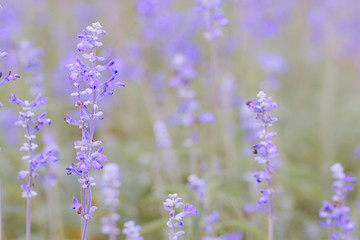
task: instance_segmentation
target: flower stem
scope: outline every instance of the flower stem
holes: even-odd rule
[[[268,214],[268,240],[273,240],[273,224],[274,216],[273,197],[273,191],[271,182],[271,178],[273,171],[272,167],[270,163],[269,157],[267,155],[266,160],[266,170],[269,176],[269,179],[267,179],[267,182],[269,194],[268,199],[269,197]],[[265,136],[269,135],[268,134],[268,124],[266,123],[264,124],[264,128]],[[267,114],[264,114],[264,118],[266,119],[268,118]]]
[[[31,238],[31,198],[33,182],[32,183],[33,171],[33,166],[32,168],[33,160],[33,153],[32,138],[28,138],[29,152],[29,173],[28,186],[30,186],[30,189],[26,190],[28,191],[27,202],[26,224],[26,240],[30,240]],[[30,123],[31,122],[27,121],[26,132],[27,136],[31,136],[31,130]]]
[[[30,240],[31,238],[31,197],[28,197],[27,200],[27,207],[26,224],[26,240]]]
[[[271,181],[270,179],[266,182],[268,182],[268,188],[270,192],[269,195],[269,202],[268,223],[268,240],[273,240],[273,222],[274,218],[273,207],[273,195],[271,185]]]

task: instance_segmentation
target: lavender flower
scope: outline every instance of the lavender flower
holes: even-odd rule
[[[355,183],[356,179],[349,174],[345,176],[344,170],[340,163],[336,163],[330,168],[333,173],[332,177],[336,180],[333,183],[333,187],[334,193],[332,197],[332,203],[324,200],[322,208],[319,211],[319,215],[321,218],[325,218],[325,220],[320,221],[320,225],[327,227],[329,230],[329,239],[333,240],[340,239],[351,239],[349,232],[353,231],[354,224],[351,220],[351,218],[347,216],[350,212],[350,208],[346,204],[346,196],[347,192],[353,191],[353,185],[346,185],[349,183]],[[335,232],[337,228],[341,228],[341,232]]]
[[[179,113],[173,117],[172,122],[189,128],[196,123],[209,123],[213,121],[213,114],[209,112],[203,112],[196,114],[196,111],[200,108],[200,104],[195,98],[196,96],[196,92],[190,88],[191,84],[190,80],[196,76],[196,73],[192,66],[191,62],[184,54],[178,54],[173,57],[172,63],[172,67],[176,74],[170,79],[169,84],[172,87],[177,88],[177,93],[179,100]],[[198,138],[196,133],[192,132],[190,137],[184,141],[184,145],[189,146],[193,145],[197,140]]]
[[[286,72],[288,68],[287,64],[281,55],[275,54],[265,53],[262,53],[258,54],[257,59],[258,63],[262,66],[265,71],[266,75],[265,79],[261,83],[261,85],[262,89],[271,90],[277,90],[281,88],[281,84],[278,78],[277,74],[280,73],[284,73]]]
[[[212,213],[204,217],[203,222],[204,220],[204,232],[209,233],[212,231],[213,227],[214,224],[219,221],[219,213],[217,211],[213,211]]]
[[[353,49],[357,49],[360,36],[358,30],[360,19],[358,13],[360,9],[358,2],[355,0],[348,0],[345,5],[340,1],[314,1],[307,13],[307,20],[310,30],[309,36],[311,51],[310,56],[313,57],[315,51],[315,60],[319,59],[319,51],[322,47],[327,46],[328,39],[331,38],[339,43],[331,47],[331,51],[334,57],[347,57],[356,59],[359,57],[358,52]]]
[[[257,155],[254,160],[260,164],[264,164],[267,166],[264,170],[257,172],[253,174],[254,178],[259,182],[262,182],[264,179],[267,183],[267,189],[261,189],[260,191],[261,195],[258,201],[259,204],[264,204],[269,203],[269,215],[268,222],[269,220],[268,235],[269,239],[272,239],[273,233],[273,191],[271,183],[271,178],[274,172],[274,160],[278,155],[278,151],[271,138],[277,134],[269,131],[269,127],[271,127],[273,123],[277,121],[277,118],[271,116],[271,115],[267,113],[279,105],[272,101],[272,97],[266,97],[266,95],[262,90],[257,95],[258,99],[254,99],[247,102],[247,106],[254,112],[256,113],[256,119],[262,123],[263,127],[257,134],[257,137],[263,141],[257,143],[252,147],[253,153]]]
[[[27,199],[27,208],[26,239],[29,240],[31,233],[31,198],[38,194],[33,190],[33,186],[34,178],[38,178],[38,174],[36,172],[40,165],[46,164],[49,162],[54,162],[58,160],[53,156],[51,150],[46,151],[40,154],[34,155],[34,150],[39,146],[33,142],[36,137],[35,133],[40,130],[43,126],[52,124],[50,118],[45,118],[46,112],[43,113],[34,118],[35,114],[33,111],[33,109],[42,105],[45,105],[47,99],[39,94],[32,102],[27,101],[23,101],[19,99],[12,93],[8,101],[18,105],[24,110],[19,113],[19,120],[15,122],[15,125],[25,128],[26,133],[24,135],[27,140],[19,150],[22,151],[26,151],[28,154],[22,157],[23,160],[28,161],[29,165],[27,170],[20,170],[18,177],[19,180],[28,177],[28,181],[27,184],[22,184],[21,187],[23,191],[22,193],[22,197]]]
[[[189,184],[188,185],[189,189],[193,190],[195,193],[197,199],[200,203],[204,204],[205,199],[206,184],[204,180],[199,178],[195,175],[194,174],[189,176],[188,175],[188,180]]]
[[[12,80],[14,81],[18,78],[19,78],[21,77],[17,74],[13,74],[11,73],[13,72],[9,71],[6,77],[5,77],[1,80],[0,81],[0,86],[3,85],[8,82]],[[3,75],[0,71],[0,79]]]
[[[193,10],[193,11],[198,12],[202,12],[203,14],[203,18],[205,30],[204,37],[209,40],[212,40],[222,35],[221,27],[227,25],[228,21],[225,17],[223,13],[221,8],[222,6],[222,0],[197,0],[196,2],[196,6]]]
[[[76,89],[71,95],[76,98],[75,104],[79,109],[80,118],[78,120],[74,119],[68,114],[66,114],[65,122],[69,124],[78,126],[82,132],[82,140],[74,142],[74,147],[78,150],[76,158],[78,162],[67,168],[68,174],[72,174],[77,176],[81,185],[81,202],[80,206],[77,199],[73,198],[73,207],[81,217],[81,232],[82,240],[86,239],[87,226],[88,220],[92,219],[90,212],[96,208],[91,206],[91,186],[94,186],[93,178],[89,176],[90,169],[93,168],[97,171],[103,168],[102,162],[108,162],[107,157],[102,153],[103,149],[101,141],[94,141],[95,120],[102,120],[103,112],[99,110],[99,101],[108,95],[114,94],[110,89],[114,87],[124,87],[123,83],[115,81],[115,74],[118,72],[112,68],[114,61],[109,61],[106,65],[97,64],[105,60],[103,57],[97,56],[96,48],[104,45],[98,39],[106,33],[98,21],[85,29],[78,37],[81,41],[77,45],[78,51],[83,52],[82,56],[86,62],[85,64],[78,58],[74,64],[69,64],[64,66],[71,71],[69,78]],[[106,70],[110,76],[106,81],[101,78]]]
[[[155,133],[155,139],[156,143],[159,148],[167,148],[171,147],[172,143],[171,139],[169,135],[167,126],[166,122],[165,122],[161,120],[156,120],[153,125],[154,135]]]
[[[15,81],[16,79],[20,77],[18,74],[11,74],[11,72],[10,70],[8,74],[5,78],[1,79],[3,75],[3,74],[0,70],[0,86],[3,85],[11,80]],[[5,57],[9,54],[6,52],[0,52],[0,57]],[[0,101],[0,109],[3,105]],[[1,152],[1,147],[0,150]]]
[[[22,66],[24,72],[28,73],[28,75],[25,79],[26,82],[31,84],[30,93],[34,95],[37,93],[42,92],[45,84],[43,84],[45,77],[43,73],[41,73],[41,69],[43,64],[41,58],[43,55],[43,50],[40,48],[34,48],[30,41],[25,40],[19,43],[19,47],[20,59]]]
[[[0,69],[0,86],[3,85],[8,82],[12,80],[14,81],[18,78],[19,78],[21,77],[17,74],[12,74],[12,73],[10,70],[7,75],[7,76],[2,79],[1,79],[3,76],[3,74]],[[0,57],[5,57],[9,54],[6,52],[0,52]],[[2,106],[1,102],[0,104],[0,108]]]
[[[170,229],[168,234],[169,238],[169,240],[177,240],[179,236],[183,235],[186,233],[182,230],[175,232],[175,228],[183,228],[184,225],[182,221],[182,218],[186,217],[191,214],[193,215],[197,215],[197,211],[194,207],[193,205],[188,204],[183,205],[182,199],[178,197],[179,196],[175,193],[176,194],[169,194],[167,199],[166,200],[163,204],[165,210],[169,211],[169,220],[167,223],[168,228]],[[183,206],[184,205],[184,206],[183,211],[177,214],[176,213],[176,209],[182,206]]]
[[[238,7],[243,9],[241,16],[242,20],[241,25],[241,30],[251,36],[254,43],[260,42],[275,36],[280,32],[282,27],[290,15],[291,11],[295,5],[295,1],[280,0],[272,1],[265,1],[241,0],[238,2],[242,5]]]
[[[105,165],[101,181],[100,181],[99,185],[102,189],[104,200],[105,205],[108,205],[110,210],[108,215],[102,218],[103,225],[101,228],[101,232],[104,234],[108,234],[110,240],[116,239],[116,235],[120,235],[120,229],[116,225],[116,221],[120,219],[120,215],[116,213],[116,207],[119,203],[118,197],[119,195],[119,191],[118,189],[121,185],[119,179],[121,175],[119,169],[119,165],[114,163],[110,163]]]
[[[124,224],[124,229],[122,230],[123,234],[127,235],[125,240],[143,240],[144,238],[140,235],[139,231],[141,230],[141,227],[137,225],[136,226],[134,221],[129,221],[125,223]]]

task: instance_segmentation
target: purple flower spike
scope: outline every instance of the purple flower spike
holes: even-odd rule
[[[271,116],[268,111],[270,111],[278,106],[278,104],[272,101],[271,96],[267,97],[263,91],[260,91],[257,95],[258,99],[249,100],[246,104],[250,110],[254,112],[256,115],[255,119],[260,123],[261,129],[259,126],[256,136],[260,141],[252,146],[252,151],[256,156],[254,160],[261,164],[265,164],[265,168],[261,171],[253,173],[253,176],[259,183],[266,179],[268,189],[260,189],[261,196],[258,200],[258,204],[268,204],[268,227],[269,227],[268,231],[270,234],[273,233],[273,219],[274,215],[273,210],[273,190],[271,182],[271,178],[274,172],[274,161],[277,157],[278,153],[277,149],[275,145],[272,141],[272,137],[276,136],[276,132],[270,132],[269,129],[272,125],[277,119]],[[272,235],[268,238],[272,239]]]
[[[19,172],[18,179],[22,179],[26,177],[29,177],[27,185],[22,184],[22,189],[24,190],[22,194],[23,198],[30,198],[37,195],[35,191],[32,190],[33,184],[34,179],[38,177],[38,175],[36,172],[40,166],[45,164],[49,162],[54,162],[58,160],[52,153],[52,151],[48,151],[39,154],[35,154],[35,149],[39,146],[33,142],[36,136],[33,134],[40,130],[43,126],[52,124],[50,118],[45,118],[46,114],[45,112],[36,117],[34,111],[33,113],[33,108],[35,108],[46,103],[46,99],[39,94],[32,102],[27,101],[23,101],[19,99],[12,93],[9,101],[21,107],[23,111],[20,112],[18,121],[15,122],[15,124],[24,128],[26,132],[25,137],[27,141],[21,146],[19,150],[28,152],[29,153],[21,158],[29,163],[29,168],[27,171],[23,170]]]
[[[78,161],[66,169],[69,175],[74,175],[79,177],[78,181],[81,185],[81,205],[83,208],[79,215],[82,217],[82,226],[85,230],[81,234],[82,239],[86,239],[86,232],[88,221],[93,218],[90,214],[95,207],[91,205],[91,186],[94,186],[93,178],[89,176],[91,169],[98,171],[104,168],[103,163],[108,161],[107,157],[103,154],[102,142],[94,140],[95,124],[95,120],[103,120],[103,113],[100,109],[99,102],[106,96],[113,95],[112,89],[125,87],[124,83],[116,81],[116,75],[117,71],[113,69],[114,61],[112,60],[102,64],[106,60],[102,57],[97,55],[97,48],[104,44],[98,39],[106,34],[99,22],[95,22],[84,30],[78,37],[80,41],[77,45],[77,49],[82,53],[82,59],[77,58],[75,63],[69,64],[65,66],[70,72],[69,79],[75,87],[75,91],[69,95],[75,98],[75,105],[79,110],[79,118],[75,119],[67,113],[64,119],[67,124],[78,126],[82,133],[82,137],[80,141],[74,141],[74,147],[77,151],[76,158]],[[112,234],[116,231],[118,235],[120,230],[113,228],[109,230],[105,227],[104,233]],[[110,218],[103,221],[113,223],[118,216],[113,213]]]
[[[204,180],[199,178],[195,175],[192,175],[188,176],[188,183],[189,181],[188,187],[195,192],[196,197],[199,202],[203,204],[205,199],[204,200],[205,196],[206,184]]]
[[[139,231],[141,230],[141,227],[137,225],[136,226],[134,221],[129,221],[125,223],[124,224],[124,228],[122,232],[122,233],[126,235],[126,236],[125,240],[143,240],[144,238],[140,235]]]
[[[193,215],[197,215],[197,210],[193,207],[194,206],[189,204],[185,204],[182,212],[175,214],[176,209],[183,205],[181,197],[180,199],[176,193],[174,194],[169,194],[168,197],[164,203],[164,209],[170,212],[169,215],[169,220],[167,223],[169,230],[168,237],[169,235],[169,240],[177,240],[179,235],[180,236],[185,234],[185,232],[181,230],[179,231],[175,231],[175,227],[182,228],[184,227],[183,223],[182,218],[186,217],[191,214]]]
[[[9,71],[8,75],[4,78],[1,80],[0,81],[0,86],[3,85],[8,82],[12,80],[14,81],[18,78],[19,78],[21,77],[17,74],[11,74],[11,71]],[[0,77],[1,79],[2,74],[2,72]]]
[[[196,3],[196,7],[192,8],[194,12],[201,12],[203,15],[203,22],[205,30],[204,37],[209,40],[213,40],[213,39],[218,37],[222,35],[221,27],[227,25],[228,21],[225,17],[223,13],[221,8],[222,6],[222,0],[197,0]]]
[[[98,185],[101,187],[103,195],[103,203],[109,207],[109,214],[105,216],[101,219],[103,224],[101,228],[101,233],[109,235],[109,239],[116,239],[116,236],[120,234],[120,230],[115,223],[120,219],[120,215],[116,213],[116,208],[119,203],[118,195],[120,194],[119,189],[121,185],[120,180],[121,175],[120,170],[118,165],[114,163],[110,163],[105,165],[102,177]]]
[[[346,216],[350,213],[350,208],[346,204],[346,194],[354,189],[353,188],[352,185],[348,185],[348,183],[355,183],[356,179],[350,175],[345,175],[343,167],[340,163],[335,163],[332,167],[331,165],[332,176],[335,180],[333,183],[333,187],[334,193],[332,197],[332,203],[327,201],[323,201],[323,205],[319,211],[319,217],[326,219],[320,221],[320,225],[328,228],[329,230],[330,239],[348,239],[349,233],[354,227],[354,223],[350,220],[352,219]]]
[[[178,113],[174,114],[171,120],[174,125],[181,125],[189,128],[197,123],[209,123],[213,122],[214,117],[212,113],[208,112],[198,113],[200,107],[200,103],[196,99],[196,93],[191,87],[191,81],[196,75],[192,62],[188,57],[181,53],[177,53],[173,58],[171,63],[173,71],[176,73],[169,81],[169,86],[177,89],[178,105]],[[196,132],[192,132],[192,136],[189,136],[184,142],[184,145],[188,147],[192,146],[197,140],[197,137],[192,137],[195,135],[197,135]]]
[[[269,128],[277,119],[267,113],[279,105],[272,101],[272,97],[266,97],[266,94],[261,91],[257,94],[258,99],[254,99],[247,102],[247,107],[255,113],[256,113],[256,119],[261,122],[263,126],[256,134],[262,141],[253,145],[252,150],[255,155],[256,155],[255,160],[261,164],[265,164],[267,167],[263,170],[252,174],[259,184],[262,180],[266,180],[269,184],[273,173],[273,160],[277,158],[278,152],[276,147],[271,138],[277,134],[274,132],[270,132]],[[260,193],[262,194],[258,202],[259,203],[267,203],[272,194],[272,188],[267,190],[261,190]]]
[[[193,205],[187,204],[185,204],[183,211],[183,212],[185,215],[184,217],[188,216],[189,214],[193,215],[197,215],[198,214],[196,209],[195,209]]]

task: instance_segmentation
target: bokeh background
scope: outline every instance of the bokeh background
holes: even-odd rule
[[[119,79],[127,85],[102,103],[105,119],[97,123],[95,138],[102,141],[110,162],[118,163],[122,172],[120,202],[117,211],[121,216],[119,227],[125,222],[132,219],[142,226],[141,234],[148,240],[166,239],[167,212],[161,206],[167,194],[177,192],[185,202],[196,204],[195,194],[187,187],[187,176],[194,173],[205,179],[207,185],[206,198],[209,211],[217,210],[221,218],[214,228],[217,235],[241,230],[246,240],[266,239],[267,215],[252,206],[259,196],[258,190],[264,186],[251,181],[248,174],[262,169],[248,152],[253,143],[248,138],[246,124],[251,121],[244,111],[245,102],[255,97],[259,90],[265,90],[280,106],[271,113],[280,120],[273,126],[278,135],[273,139],[279,150],[277,169],[273,177],[275,186],[275,239],[327,239],[327,230],[319,225],[318,211],[324,200],[330,200],[332,192],[330,165],[340,161],[347,172],[358,178],[360,169],[354,150],[360,142],[359,116],[360,22],[360,2],[356,0],[223,0],[223,11],[230,24],[222,28],[222,35],[213,41],[204,39],[203,15],[192,11],[196,1],[184,0],[104,0],[100,1],[40,0],[2,0],[0,12],[0,50],[10,53],[5,59],[1,59],[1,71],[11,70],[18,73],[22,78],[0,87],[0,101],[5,105],[0,110],[0,160],[2,239],[25,239],[25,199],[21,198],[21,181],[17,180],[18,171],[27,167],[18,150],[24,140],[22,130],[13,126],[19,108],[7,101],[11,91],[22,99],[33,99],[32,92],[42,91],[48,102],[45,109],[53,124],[42,131],[44,136],[51,136],[60,159],[50,170],[56,177],[55,183],[49,186],[47,178],[40,178],[34,186],[39,195],[33,199],[32,239],[79,239],[80,219],[71,208],[73,196],[79,196],[80,187],[75,176],[68,176],[66,169],[75,159],[74,142],[82,136],[79,129],[64,122],[65,113],[76,111],[71,95],[72,89],[64,64],[72,63],[78,54],[76,47],[78,33],[93,22],[99,21],[107,32],[100,55],[115,60]],[[178,53],[186,54],[197,74],[190,82],[201,105],[201,110],[215,114],[215,123],[195,124],[191,129],[171,124],[171,117],[178,109],[176,91],[167,84],[174,74],[171,62]],[[89,225],[88,239],[108,239],[100,233],[101,219],[107,212],[100,189],[94,188],[94,205],[99,207]],[[347,199],[355,226],[360,226],[360,199],[357,183]],[[154,123],[161,120],[167,123],[171,144],[165,147],[157,144],[153,128]],[[201,234],[201,215],[186,222],[184,239],[197,240]],[[194,130],[198,133],[199,140],[188,148],[183,142]],[[360,228],[355,227],[352,235],[360,237]],[[92,174],[97,181],[102,177],[100,171]],[[41,135],[36,139],[41,147]],[[218,85],[211,85],[214,77]]]

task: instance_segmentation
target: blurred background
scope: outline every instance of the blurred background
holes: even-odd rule
[[[79,197],[80,186],[75,176],[68,176],[65,168],[75,161],[76,152],[72,144],[81,138],[81,132],[77,127],[68,125],[63,120],[66,113],[77,114],[70,94],[73,90],[65,64],[73,63],[79,54],[76,46],[79,41],[77,35],[93,22],[99,21],[107,33],[102,39],[104,45],[98,53],[108,59],[115,59],[118,78],[127,85],[103,101],[104,120],[97,122],[95,140],[101,140],[109,162],[118,163],[121,171],[120,203],[116,209],[122,218],[117,222],[120,229],[127,220],[133,220],[142,227],[141,235],[148,240],[166,239],[168,213],[162,207],[168,193],[178,193],[184,201],[200,208],[195,195],[188,187],[188,175],[195,174],[206,181],[205,203],[208,212],[219,211],[219,220],[213,227],[214,236],[241,231],[245,240],[266,239],[267,217],[263,210],[255,205],[265,184],[255,183],[250,174],[263,168],[253,160],[250,147],[256,142],[252,125],[254,116],[246,111],[245,103],[262,89],[280,105],[271,114],[279,119],[272,128],[278,135],[273,139],[280,152],[273,178],[275,193],[275,239],[327,239],[327,230],[319,225],[318,212],[324,200],[331,201],[332,189],[331,165],[339,161],[356,178],[360,170],[356,149],[360,142],[359,74],[360,66],[360,2],[356,0],[224,0],[222,9],[228,24],[217,29],[223,33],[211,40],[206,38],[206,17],[203,13],[194,11],[195,1],[185,0],[104,0],[100,1],[40,0],[2,0],[0,12],[0,50],[10,53],[0,61],[1,71],[5,74],[9,69],[21,75],[20,79],[0,87],[0,101],[5,105],[0,110],[0,173],[3,239],[25,239],[26,201],[21,196],[21,181],[17,180],[18,171],[27,167],[18,150],[24,141],[22,129],[14,126],[20,108],[7,100],[11,92],[22,99],[33,99],[35,93],[42,92],[48,99],[45,110],[53,123],[41,131],[36,140],[40,147],[44,147],[41,140],[47,137],[58,154],[59,163],[41,171],[33,189],[40,194],[32,200],[32,239],[79,239],[80,219],[71,208],[73,196]],[[196,102],[194,113],[198,117],[194,124],[179,124],[179,94],[172,84],[181,72],[189,79],[187,86]],[[98,208],[89,224],[88,239],[109,239],[100,232],[102,218],[109,209],[104,205],[100,188],[94,187],[93,202]],[[186,234],[183,239],[201,239],[204,212],[184,223]],[[357,183],[347,202],[356,226],[360,224],[360,199]],[[179,59],[186,60],[186,71],[177,69]],[[93,171],[92,176],[99,182],[102,172]],[[360,228],[355,227],[351,235],[360,237]],[[126,239],[123,234],[117,239]]]

